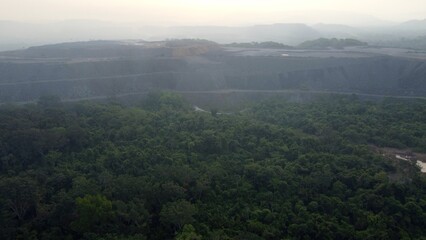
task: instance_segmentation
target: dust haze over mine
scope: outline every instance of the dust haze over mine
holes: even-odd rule
[[[183,97],[197,112],[227,114],[247,111],[251,104],[277,98],[290,102],[305,103],[331,96],[348,96],[370,101],[380,101],[388,99],[409,100],[424,100],[426,96],[426,20],[413,20],[401,22],[389,22],[366,18],[370,25],[366,25],[283,23],[250,25],[246,26],[173,26],[165,27],[91,20],[74,20],[33,23],[10,21],[0,21],[0,96],[0,105],[29,104],[56,98],[63,102],[91,101],[104,103],[113,102],[133,106],[139,104],[154,93],[168,92]],[[401,153],[401,149],[396,148],[384,152]]]
[[[127,98],[159,90],[170,90],[194,97],[205,94],[217,95],[228,93],[263,94],[276,92],[284,95],[306,93],[316,94],[323,93],[366,94],[372,96],[423,97],[426,89],[424,78],[426,71],[426,22],[418,20],[378,27],[355,27],[333,24],[320,24],[312,25],[287,23],[241,27],[162,27],[140,28],[136,35],[124,27],[113,26],[109,33],[109,25],[90,21],[59,23],[49,28],[42,24],[31,26],[41,30],[47,35],[27,36],[27,45],[36,38],[38,42],[63,41],[71,35],[78,39],[79,33],[102,39],[50,44],[0,52],[0,102],[32,102],[43,95],[56,95],[64,100],[99,99],[112,97]],[[1,48],[12,49],[10,33],[35,34],[23,23],[4,22],[0,25],[2,38]],[[117,39],[121,36],[135,37],[139,34],[151,40],[107,40],[111,38]],[[112,36],[118,29],[123,33]]]

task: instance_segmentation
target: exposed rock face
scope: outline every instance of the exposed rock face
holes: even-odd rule
[[[390,95],[426,96],[426,61],[420,58],[408,58],[366,53],[353,51],[317,52],[288,51],[284,52],[253,50],[248,57],[246,50],[240,49],[229,51],[209,42],[198,42],[173,44],[138,42],[138,44],[125,42],[95,43],[47,46],[39,48],[32,48],[25,51],[2,53],[0,57],[0,102],[32,101],[45,94],[59,95],[63,99],[74,99],[100,97],[109,97],[148,91],[154,89],[170,89],[180,91],[203,91],[229,89],[270,90],[283,90],[288,89],[322,91],[334,91]]]

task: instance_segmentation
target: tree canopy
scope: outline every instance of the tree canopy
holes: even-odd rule
[[[426,235],[426,178],[413,163],[386,158],[372,150],[372,146],[408,149],[418,152],[426,152],[426,102],[421,100],[405,101],[390,99],[374,102],[363,101],[354,96],[334,96],[304,103],[296,103],[275,99],[253,104],[247,111],[230,114],[215,114],[193,111],[188,103],[172,93],[151,94],[140,106],[126,106],[86,102],[50,104],[48,99],[43,99],[37,104],[19,106],[5,105],[0,108],[0,239],[420,239]]]

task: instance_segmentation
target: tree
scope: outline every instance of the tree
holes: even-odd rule
[[[11,211],[13,216],[17,218],[20,222],[24,221],[26,218],[33,217],[37,214],[37,208],[38,198],[37,187],[35,183],[32,179],[25,177],[21,177],[17,176],[19,177],[15,177],[4,179],[0,182],[0,195],[5,203],[4,207],[8,210]]]
[[[190,224],[185,224],[181,232],[176,236],[176,240],[201,240],[202,238],[201,236],[197,234],[195,228]]]
[[[162,208],[160,214],[160,219],[163,224],[167,225],[171,225],[178,230],[182,228],[186,224],[191,224],[194,220],[193,215],[196,214],[197,210],[191,203],[185,200],[180,200],[172,202],[166,203]]]
[[[101,195],[87,195],[82,198],[78,197],[76,200],[77,214],[77,219],[71,224],[71,228],[75,231],[81,233],[97,232],[108,231],[108,229],[103,229],[102,226],[106,224],[113,216],[112,207],[112,203],[105,197]]]

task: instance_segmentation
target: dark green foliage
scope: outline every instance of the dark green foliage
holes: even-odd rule
[[[172,225],[175,229],[180,229],[186,224],[192,223],[194,221],[193,216],[196,212],[196,208],[189,202],[185,200],[178,200],[178,201],[166,203],[163,206],[160,213],[160,221],[166,225]]]
[[[176,236],[176,240],[199,240],[203,238],[195,232],[195,228],[190,224],[184,226],[182,232],[180,233]]]
[[[98,232],[103,231],[96,229],[100,226],[110,221],[113,216],[112,207],[112,203],[107,199],[103,196],[99,195],[86,195],[85,197],[76,199],[76,205],[77,219],[71,223],[71,228],[75,231],[82,234],[89,232]]]
[[[426,235],[426,179],[417,169],[408,163],[396,164],[371,150],[370,145],[407,148],[426,153],[426,103],[422,101],[400,101],[388,99],[376,103],[361,101],[354,97],[332,97],[309,103],[291,103],[275,100],[259,103],[243,113],[233,114],[215,114],[195,112],[177,95],[157,93],[149,95],[141,107],[125,107],[115,104],[102,105],[93,103],[60,104],[53,106],[43,104],[13,107],[0,107],[0,239],[268,239],[418,239]]]

